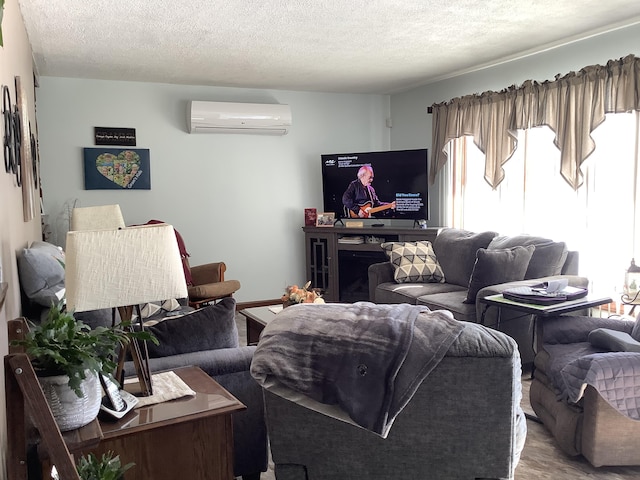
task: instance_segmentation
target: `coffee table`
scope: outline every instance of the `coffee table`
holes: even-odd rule
[[[258,343],[261,332],[265,327],[276,315],[282,309],[281,305],[275,305],[271,306],[266,306],[247,308],[239,311],[240,314],[244,316],[246,320],[247,340],[247,345],[254,345]]]

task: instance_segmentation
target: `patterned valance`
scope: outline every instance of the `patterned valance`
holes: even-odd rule
[[[640,110],[640,60],[632,54],[618,60],[611,60],[605,65],[589,66],[550,81],[540,83],[529,80],[519,87],[513,86],[499,92],[492,91],[456,98],[448,102],[433,105],[433,133],[432,137],[434,156],[431,164],[429,177],[432,184],[437,174],[447,161],[445,147],[450,140],[467,135],[473,136],[474,142],[486,156],[484,179],[495,189],[505,177],[503,166],[513,154],[517,146],[517,130],[547,125],[555,132],[555,144],[561,152],[561,175],[576,190],[583,182],[581,165],[596,147],[591,135],[594,129],[604,121],[606,113],[620,113]]]

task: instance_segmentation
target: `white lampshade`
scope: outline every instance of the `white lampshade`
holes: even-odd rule
[[[65,274],[67,309],[78,312],[107,308],[129,306],[156,301],[181,298],[188,296],[182,263],[173,226],[166,224],[155,224],[120,229],[71,231],[67,233]]]
[[[71,215],[70,230],[74,231],[83,230],[95,230],[104,229],[125,228],[125,223],[119,205],[107,205],[87,207],[82,207],[74,208]]]

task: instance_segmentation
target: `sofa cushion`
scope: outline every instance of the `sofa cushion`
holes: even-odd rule
[[[379,304],[407,303],[416,304],[417,298],[440,293],[445,293],[453,291],[460,291],[466,295],[466,288],[446,283],[408,283],[400,284],[393,282],[385,282],[377,286],[375,294],[375,302]]]
[[[542,237],[527,235],[519,235],[515,236],[499,236],[494,238],[487,248],[490,249],[501,249],[522,246],[535,245],[536,247],[524,277],[524,279],[531,279],[561,274],[562,268],[566,260],[568,253],[567,245],[563,242],[555,242],[550,239]]]
[[[504,283],[514,281],[523,280],[526,271],[533,254],[536,247],[531,245],[525,247],[521,246],[502,249],[478,249],[476,259],[469,283],[468,293],[463,303],[471,303],[475,304],[477,293],[486,286]]]
[[[226,348],[234,348],[239,346],[237,327],[235,320],[235,299],[228,297],[221,300],[216,304],[204,307],[177,318],[169,318],[152,326],[146,327],[159,341],[159,346],[147,341],[150,358],[181,354],[199,351]]]
[[[549,243],[536,245],[533,255],[526,273],[524,279],[532,279],[556,275],[560,275],[568,254],[567,245],[563,242],[551,242]]]
[[[63,265],[59,262],[64,262],[64,255],[62,250],[56,246],[47,242],[36,241],[32,243],[30,247],[24,249],[18,257],[18,265],[21,288],[26,296],[32,301],[44,307],[49,307],[53,304],[58,304],[64,296],[64,280],[65,274]]]
[[[447,283],[458,285],[467,288],[475,262],[476,257],[476,253],[479,248],[486,248],[497,233],[488,231],[486,232],[476,233],[460,229],[450,228],[445,228],[437,236],[434,242],[433,247],[436,257],[443,271]]]
[[[476,323],[475,304],[467,304],[463,302],[467,294],[467,289],[461,289],[459,290],[432,294],[422,296],[417,299],[417,304],[426,306],[431,310],[447,310],[451,312],[456,320]]]
[[[390,242],[382,243],[381,246],[394,268],[394,280],[398,283],[445,283],[445,278],[442,269],[437,260],[430,241],[416,241],[414,242]]]

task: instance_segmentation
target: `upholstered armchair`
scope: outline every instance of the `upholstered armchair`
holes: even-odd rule
[[[530,403],[537,416],[554,437],[561,450],[569,456],[583,455],[593,466],[640,465],[640,380],[640,320],[634,321],[622,318],[604,318],[566,315],[557,317],[547,318],[537,323],[537,335],[538,345],[535,363],[534,377],[530,389]]]
[[[188,286],[189,305],[195,308],[199,308],[210,303],[214,303],[219,300],[226,297],[231,297],[240,287],[240,282],[237,280],[225,280],[224,275],[226,270],[226,266],[224,262],[216,262],[195,266],[193,267],[189,266],[192,284]],[[188,260],[185,260],[188,266]]]

